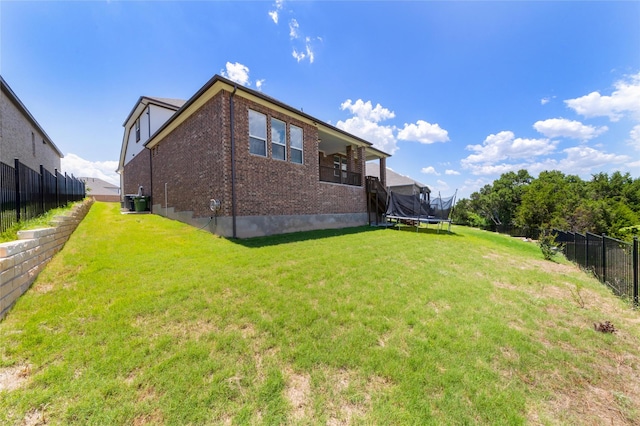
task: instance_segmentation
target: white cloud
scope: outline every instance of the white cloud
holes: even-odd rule
[[[283,0],[276,0],[274,4],[274,10],[269,11],[268,13],[271,18],[276,25],[278,24],[279,20],[279,12],[282,10],[283,6]]]
[[[299,25],[296,19],[292,18],[289,23],[289,27],[290,31],[289,36],[290,34],[291,39],[295,39],[299,38]]]
[[[93,162],[82,158],[74,154],[70,153],[61,159],[61,165],[62,171],[68,174],[72,174],[76,177],[90,177],[102,179],[112,184],[119,186],[120,182],[119,176],[115,171],[118,166],[118,161],[101,161]]]
[[[304,45],[301,45],[297,47],[293,46],[292,55],[299,63],[306,58],[309,60],[309,63],[313,63],[315,59],[315,40],[322,40],[319,38],[313,39],[309,37],[305,37]]]
[[[552,100],[556,98],[556,96],[549,96],[542,98],[540,101],[541,105],[545,105],[552,101]]]
[[[249,69],[248,67],[237,62],[234,64],[227,62],[226,65],[226,70],[221,70],[221,75],[227,78],[244,86],[250,86],[249,73]]]
[[[557,142],[551,141],[547,139],[530,139],[516,138],[512,131],[503,131],[496,134],[492,134],[487,137],[482,145],[469,145],[465,149],[475,152],[461,161],[463,165],[467,166],[480,163],[491,164],[508,159],[516,159],[529,158],[552,153],[556,149]]]
[[[260,90],[261,90],[263,85],[266,80],[267,79],[258,79],[260,80],[256,80],[255,84],[257,89]]]
[[[433,166],[429,166],[421,169],[421,173],[428,174],[432,174],[438,176],[440,175]]]
[[[419,120],[414,124],[405,124],[403,129],[398,132],[398,140],[415,141],[425,144],[431,144],[437,142],[445,142],[449,141],[448,132],[440,127],[438,124],[431,124],[423,120]]]
[[[365,102],[359,99],[354,103],[351,99],[348,99],[340,105],[341,110],[348,110],[356,116],[376,123],[385,120],[390,119],[395,117],[395,113],[386,108],[385,108],[378,104],[374,107],[370,101]]]
[[[625,155],[610,154],[585,146],[580,146],[576,147],[568,148],[562,151],[567,154],[566,158],[559,161],[558,164],[559,169],[565,173],[578,174],[582,174],[590,170],[603,168],[618,164],[623,164],[629,162],[630,157]]]
[[[633,128],[630,132],[630,138],[628,141],[629,144],[637,150],[640,150],[640,125],[637,125],[633,127]]]
[[[292,55],[297,61],[298,62],[302,61],[306,56],[307,55],[303,52],[299,52],[295,49],[297,48],[293,48]]]
[[[364,102],[360,98],[355,102],[349,99],[341,104],[341,109],[350,111],[355,116],[344,121],[338,121],[336,127],[360,137],[372,143],[375,147],[388,153],[393,154],[397,149],[397,140],[394,134],[395,127],[388,125],[380,125],[379,122],[395,117],[395,112],[383,107],[378,103],[374,108],[371,101]]]
[[[315,56],[313,49],[312,50],[311,39],[308,37],[306,37],[305,40],[305,46],[307,54],[308,59],[309,57],[309,62],[312,63],[314,62]]]
[[[574,121],[562,118],[554,118],[541,121],[537,121],[533,126],[537,131],[550,138],[565,137],[586,141],[591,139],[607,131],[609,127],[605,126],[597,128],[590,125],[585,125],[578,121]]]
[[[451,169],[447,169],[446,171],[445,169],[445,175],[460,175],[460,172]]]
[[[450,185],[446,182],[442,180],[438,179],[436,182],[436,185],[431,185],[430,188],[432,192],[431,198],[433,199],[436,195],[435,192],[442,196],[441,192],[445,192],[450,190]]]
[[[338,121],[336,127],[353,134],[372,143],[377,148],[392,155],[397,149],[397,142],[393,132],[394,128],[391,126],[383,126],[375,122],[362,117],[356,116],[343,121]]]
[[[625,80],[620,80],[614,84],[615,89],[610,96],[602,95],[596,91],[581,97],[564,101],[568,107],[572,109],[577,113],[586,117],[592,117],[607,116],[612,121],[618,121],[627,113],[633,114],[636,118],[640,117],[640,73],[630,76]]]

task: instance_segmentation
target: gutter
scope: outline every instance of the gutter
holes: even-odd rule
[[[150,189],[149,187],[150,195],[150,203],[153,203],[153,163],[152,154],[151,150],[146,148],[147,147],[143,147],[143,152],[145,149],[150,152],[149,153],[150,173]],[[149,136],[151,135],[150,116],[150,107],[148,104],[146,113],[148,118],[148,132]],[[150,204],[149,208],[152,212],[152,208]]]
[[[235,154],[235,144],[234,121],[234,97],[236,93],[238,85],[234,84],[234,89],[230,96],[229,104],[230,110],[230,129],[231,151],[231,181],[232,203],[232,236],[234,239],[237,238],[236,225],[236,191]]]

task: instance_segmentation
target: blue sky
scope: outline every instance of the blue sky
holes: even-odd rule
[[[387,166],[426,184],[446,197],[456,191],[464,197],[508,171],[525,168],[533,174],[553,169],[590,179],[591,173],[621,171],[640,177],[640,2],[555,2],[309,1],[206,1],[184,2],[106,1],[34,2],[0,1],[0,73],[64,154],[63,169],[76,175],[102,177],[117,182],[116,168],[122,142],[123,122],[140,95],[188,99],[215,74],[222,74],[364,138],[392,155]]]

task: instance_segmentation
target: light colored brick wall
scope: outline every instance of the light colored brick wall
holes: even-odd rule
[[[52,221],[52,227],[18,232],[19,240],[0,244],[0,320],[4,317],[19,297],[27,291],[45,265],[64,245],[78,225],[86,215],[94,201],[88,199],[82,203],[75,206],[68,214],[55,217]]]
[[[15,158],[19,159],[21,163],[34,170],[39,172],[40,165],[43,165],[49,172],[53,173],[55,169],[60,170],[60,157],[49,143],[43,143],[45,137],[27,119],[3,92],[0,92],[0,116],[2,121],[1,125],[0,152],[0,161],[13,167]],[[32,132],[33,134],[33,144],[32,141]]]

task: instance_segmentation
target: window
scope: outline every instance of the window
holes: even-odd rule
[[[141,141],[140,140],[140,119],[138,118],[135,123],[136,141],[137,142]]]
[[[32,146],[32,150],[33,156],[36,156],[36,151],[35,136],[33,132],[31,132]]]
[[[272,154],[273,159],[286,160],[286,123],[271,117],[271,132]]]
[[[249,110],[249,129],[250,149],[250,153],[267,157],[266,146],[267,135],[266,124],[266,115],[259,113],[255,111]]]
[[[343,179],[346,179],[347,164],[346,157],[335,155],[334,158],[334,176],[336,177],[340,177],[340,170],[342,170]]]
[[[302,164],[303,162],[303,132],[302,128],[292,125],[290,127],[290,136],[291,158],[291,162]]]

